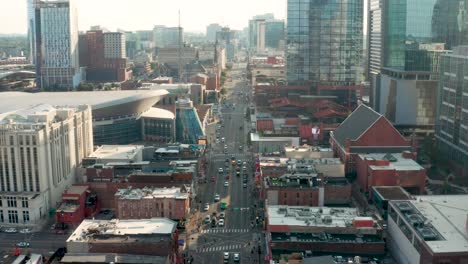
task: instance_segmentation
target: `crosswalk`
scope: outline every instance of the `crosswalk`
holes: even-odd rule
[[[202,234],[213,233],[248,233],[249,231],[249,229],[233,229],[217,228],[214,228],[210,229],[206,229],[201,231]]]
[[[202,248],[197,249],[197,253],[205,253],[221,251],[228,251],[237,250],[242,248],[246,246],[244,245],[236,244],[232,244],[230,245],[218,246],[214,246],[210,247]]]

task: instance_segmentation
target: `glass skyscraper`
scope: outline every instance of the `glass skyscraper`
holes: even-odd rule
[[[311,85],[313,90],[320,85],[343,86],[351,86],[360,84],[362,80],[362,73],[361,66],[363,47],[362,41],[363,37],[363,0],[288,0],[287,27],[287,79],[289,84],[302,84]]]

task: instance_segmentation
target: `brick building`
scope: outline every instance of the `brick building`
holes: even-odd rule
[[[382,239],[382,230],[371,217],[360,217],[356,208],[346,208],[338,207],[334,208],[320,207],[280,206],[267,206],[266,210],[268,254],[271,259],[278,260],[280,254],[299,252],[311,251],[315,254],[338,254],[361,255],[369,255],[376,256],[385,254],[385,243]]]
[[[400,153],[404,151],[413,151],[414,147],[411,141],[404,138],[393,126],[386,118],[369,107],[362,104],[341,123],[335,131],[330,134],[330,143],[335,155],[341,159],[345,164],[347,174],[355,175],[357,158],[358,154],[373,153]]]
[[[109,220],[84,220],[66,241],[67,249],[67,253],[76,254],[85,254],[104,253],[129,254],[170,257],[171,263],[178,263],[178,233],[176,229],[177,223],[171,220],[164,218],[153,218],[142,220],[121,220],[117,219]]]
[[[426,170],[413,160],[415,158],[413,153],[406,151],[402,153],[384,153],[360,154],[356,156],[357,182],[363,192],[368,192],[372,186],[400,186],[404,188],[409,192],[415,194],[424,194],[425,190]]]
[[[78,226],[82,220],[93,215],[97,211],[99,210],[99,205],[98,200],[96,194],[91,193],[90,188],[86,185],[72,185],[69,189],[65,190],[62,195],[62,203],[56,211],[55,216],[55,220],[57,224],[64,226],[63,223],[71,226]]]
[[[120,219],[143,219],[157,217],[166,217],[173,220],[179,220],[186,219],[189,213],[190,197],[188,188],[184,187],[178,188],[179,187],[166,188],[147,188],[137,189],[131,188],[118,190],[115,195],[116,217]]]
[[[468,202],[467,204],[468,195],[431,195],[427,196],[416,196],[415,200],[399,201],[389,201],[388,207],[387,236],[389,237],[387,246],[392,254],[399,263],[430,264],[436,264],[447,263],[456,264],[467,263],[468,257]]]

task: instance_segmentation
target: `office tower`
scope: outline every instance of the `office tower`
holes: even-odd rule
[[[126,48],[125,44],[126,40],[125,39],[125,35],[119,32],[105,32],[104,35],[104,57],[107,59],[122,59],[126,58]]]
[[[222,47],[226,49],[226,59],[229,61],[233,61],[235,57],[236,49],[235,40],[234,42],[235,36],[235,32],[229,28],[225,27],[216,33],[216,42]]]
[[[54,90],[59,89],[64,90],[71,89],[79,85],[81,81],[81,73],[79,65],[78,31],[77,24],[77,15],[73,0],[45,1],[38,0],[34,3],[35,15],[35,36],[37,58],[36,62],[37,78],[37,83],[43,90]]]
[[[28,34],[27,34],[29,45],[29,61],[31,64],[35,64],[36,60],[36,50],[35,29],[36,24],[35,17],[35,0],[27,0],[27,20]]]
[[[440,82],[438,88],[438,96],[435,134],[437,141],[437,146],[439,151],[438,156],[443,157],[452,164],[451,168],[459,175],[464,175],[466,180],[468,176],[468,80],[468,46],[461,46],[454,48],[453,53],[448,53],[441,56],[440,77]]]
[[[328,1],[314,0],[288,0],[287,33],[287,80],[289,84],[310,85],[312,94],[329,95],[337,96],[339,103],[352,106],[356,104],[361,90],[362,72],[361,65],[363,46],[362,40],[363,16],[363,0],[332,0]]]
[[[368,74],[371,86],[371,106],[392,121],[397,128],[406,127],[424,132],[432,132],[435,120],[435,110],[436,92],[439,76],[440,56],[453,47],[464,43],[466,38],[468,21],[465,9],[468,1],[463,0],[370,0],[369,13],[369,34],[368,51],[369,63]]]
[[[209,42],[214,42],[216,39],[216,33],[222,29],[222,26],[218,24],[211,24],[207,26],[206,31],[206,37]]]
[[[280,46],[280,42],[285,40],[285,24],[283,20],[272,20],[270,21],[266,21],[265,24],[265,44],[266,48],[278,49]]]
[[[75,181],[76,168],[83,158],[92,153],[93,149],[92,118],[90,106],[67,107],[56,107],[45,104],[34,105],[20,110],[11,111],[7,103],[4,109],[0,109],[0,151],[0,190],[2,194],[0,200],[0,218],[5,222],[11,224],[31,225],[38,224],[49,214],[49,209],[56,207],[57,203],[61,201],[61,193]]]
[[[257,22],[256,31],[256,51],[259,53],[261,53],[265,51],[265,44],[266,46],[265,40],[266,26],[266,22],[264,21],[259,21]]]
[[[185,42],[184,41],[183,34],[183,28],[175,27],[155,26],[153,29],[153,39],[155,46],[159,48],[171,46],[178,46],[179,44],[179,32],[182,36],[181,43]]]

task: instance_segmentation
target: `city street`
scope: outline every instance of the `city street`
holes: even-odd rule
[[[246,143],[248,131],[248,124],[245,119],[248,102],[245,97],[247,93],[246,81],[242,81],[242,73],[245,73],[245,64],[235,64],[229,75],[232,81],[226,84],[228,91],[226,100],[221,105],[221,118],[222,122],[217,124],[208,131],[211,148],[207,158],[208,163],[207,170],[207,183],[199,185],[197,201],[199,205],[198,211],[193,217],[196,221],[196,229],[191,236],[189,246],[189,253],[193,258],[195,263],[223,263],[223,252],[229,252],[229,263],[234,263],[234,253],[240,253],[240,262],[247,263],[255,263],[258,259],[257,251],[260,227],[254,225],[256,206],[253,196],[253,183],[252,154]],[[212,223],[203,223],[204,218],[208,216],[212,217],[216,213],[218,221],[221,212],[226,212],[224,226],[212,226]],[[222,211],[221,206],[222,201],[227,204],[227,208]],[[204,211],[205,203],[209,203],[209,211]],[[220,201],[215,201],[215,194],[220,194]],[[240,175],[236,176],[236,169],[239,165]],[[242,164],[238,164],[239,160],[245,163],[245,173]],[[244,176],[247,182],[244,187]],[[216,136],[220,143],[216,143]],[[234,159],[236,164],[231,164]]]

